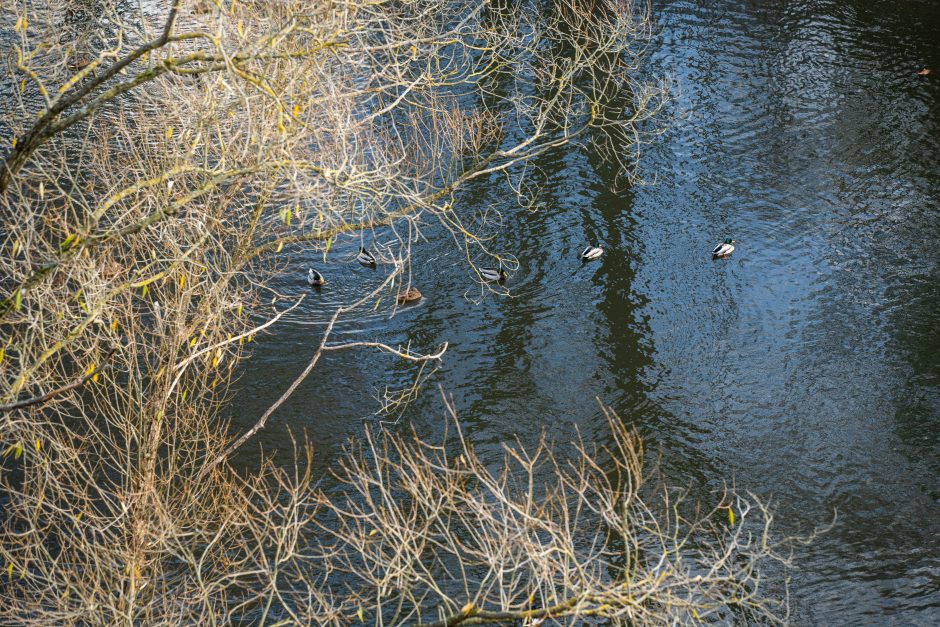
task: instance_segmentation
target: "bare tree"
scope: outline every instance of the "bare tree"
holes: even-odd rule
[[[0,86],[15,97],[2,99],[4,146],[0,151],[0,436],[5,454],[0,559],[8,572],[0,603],[5,615],[25,623],[347,622],[360,613],[382,620],[481,622],[502,611],[527,618],[617,614],[582,596],[564,611],[546,610],[586,590],[619,595],[593,569],[613,557],[585,557],[584,588],[549,554],[537,577],[498,570],[482,578],[459,575],[432,585],[414,561],[439,540],[417,540],[425,525],[394,531],[422,549],[393,580],[376,579],[371,543],[382,530],[359,528],[367,459],[384,459],[405,441],[381,439],[369,452],[348,457],[345,477],[357,499],[332,501],[301,471],[291,475],[268,464],[247,478],[234,476],[222,461],[266,422],[269,412],[241,439],[217,418],[247,345],[300,301],[270,289],[269,278],[287,270],[286,252],[327,255],[372,229],[384,234],[389,272],[381,290],[404,289],[412,246],[428,224],[444,225],[464,251],[471,269],[484,257],[512,260],[488,246],[492,217],[462,210],[459,191],[476,180],[501,175],[525,199],[524,175],[531,159],[566,144],[590,141],[605,151],[628,179],[636,175],[636,156],[666,98],[664,87],[640,82],[634,77],[651,29],[648,12],[621,0],[511,5],[499,2],[327,2],[173,1],[157,9],[125,3],[3,1],[0,42],[12,45]],[[510,490],[500,511],[477,499],[497,486],[465,445],[464,468],[443,472],[441,480],[478,482],[463,495],[451,491],[454,506],[466,507],[445,541],[459,542],[472,517],[503,525],[507,565],[529,518],[516,516]],[[421,365],[439,360],[445,348],[425,355],[375,342],[332,345],[327,332],[302,381],[324,350],[376,348]],[[409,474],[412,462],[425,474],[445,460],[414,446],[385,470]],[[472,554],[443,551],[435,569],[473,568],[494,556],[477,547]],[[582,506],[604,489],[576,482],[601,476],[586,467],[554,488],[584,494]],[[334,314],[353,315],[378,293],[363,286],[362,297]],[[531,594],[540,614],[524,614],[520,595]],[[374,596],[349,596],[352,576]],[[552,519],[534,535],[554,544]],[[466,607],[447,581],[462,581]],[[716,552],[718,571],[731,558]],[[388,532],[407,521],[390,518]],[[400,481],[381,490],[408,490]],[[679,605],[663,597],[650,604]]]

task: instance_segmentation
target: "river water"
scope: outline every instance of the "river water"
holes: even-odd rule
[[[452,343],[443,364],[398,423],[432,439],[441,431],[444,416],[437,386],[452,396],[469,435],[480,449],[496,455],[502,441],[532,442],[543,429],[562,441],[579,428],[588,439],[605,437],[597,397],[640,430],[671,480],[708,504],[724,479],[773,503],[780,533],[806,532],[838,516],[833,528],[796,554],[790,593],[794,623],[940,623],[940,96],[940,8],[931,1],[876,1],[654,2],[658,30],[646,72],[674,80],[671,113],[681,119],[642,158],[643,171],[656,183],[612,193],[608,168],[589,150],[572,148],[541,160],[543,189],[538,212],[514,210],[511,192],[498,180],[460,196],[469,206],[505,208],[507,220],[497,248],[517,254],[521,264],[508,284],[512,297],[480,296],[452,239],[436,238],[415,247],[414,282],[427,298],[390,318],[381,311],[340,327],[338,339],[374,339],[429,350],[445,341]],[[364,351],[330,354],[257,438],[268,452],[283,447],[287,427],[310,434],[321,471],[371,422],[384,386],[405,387],[415,370],[390,358]],[[321,266],[330,282],[272,334],[261,339],[239,388],[234,428],[250,425],[304,367],[332,308],[382,276],[355,265],[352,241]],[[599,261],[582,266],[575,257],[581,245],[601,241],[608,253]],[[725,236],[737,239],[737,250],[727,261],[712,261],[708,251]],[[302,290],[302,273],[281,284],[287,293]]]

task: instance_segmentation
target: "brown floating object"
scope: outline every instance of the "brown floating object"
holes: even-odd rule
[[[422,293],[416,288],[411,287],[404,292],[399,294],[397,298],[398,304],[404,304],[416,301],[423,297]]]
[[[925,67],[918,72],[918,75],[925,76],[932,74],[930,69]]]

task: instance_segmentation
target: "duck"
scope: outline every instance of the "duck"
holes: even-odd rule
[[[362,246],[360,246],[359,254],[357,256],[357,261],[361,264],[367,266],[376,267],[376,260],[373,254],[368,251]]]
[[[501,266],[499,268],[485,267],[480,269],[480,274],[485,282],[497,282],[501,283],[507,279],[508,276]]]
[[[720,243],[713,249],[712,253],[713,257],[727,257],[735,250],[735,240],[728,238],[723,241],[725,242]]]
[[[324,276],[317,271],[312,268],[308,268],[307,280],[308,286],[315,287],[321,287],[325,282]]]
[[[584,261],[596,260],[604,254],[604,250],[599,243],[594,246],[588,246],[583,249],[579,257]]]
[[[411,287],[405,291],[401,293],[397,296],[397,300],[398,304],[405,304],[419,300],[423,297],[422,293],[415,287]]]

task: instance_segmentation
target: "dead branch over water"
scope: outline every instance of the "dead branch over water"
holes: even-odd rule
[[[557,462],[552,447],[509,450],[502,470],[487,469],[458,432],[458,452],[380,431],[343,459],[337,476],[345,489],[327,494],[308,475],[310,453],[291,471],[268,464],[240,478],[223,461],[263,425],[277,404],[240,440],[218,419],[247,346],[292,308],[272,301],[268,287],[293,255],[324,255],[373,231],[387,238],[391,272],[380,290],[403,289],[414,245],[432,223],[445,227],[474,268],[484,259],[512,259],[490,248],[493,228],[513,214],[475,215],[461,207],[460,192],[475,181],[502,176],[526,204],[524,173],[532,159],[564,145],[589,141],[629,180],[667,96],[664,87],[634,78],[652,28],[648,13],[628,2],[518,4],[495,2],[173,2],[133,8],[120,3],[1,2],[0,43],[11,51],[0,79],[4,89],[0,183],[0,443],[3,447],[0,612],[21,624],[168,624],[410,622],[448,625],[600,615],[639,622],[713,615],[735,607],[764,616],[775,610],[758,590],[760,560],[775,556],[762,524],[753,536],[743,521],[767,514],[749,500],[726,501],[742,523],[715,527],[712,514],[691,522],[639,499],[641,451],[635,436],[612,418],[614,448],[602,460],[585,449],[572,467]],[[323,351],[377,348],[416,363],[439,359],[447,345],[425,354],[371,340],[329,345],[329,333],[285,397],[309,375]],[[364,285],[362,303],[379,294]]]

